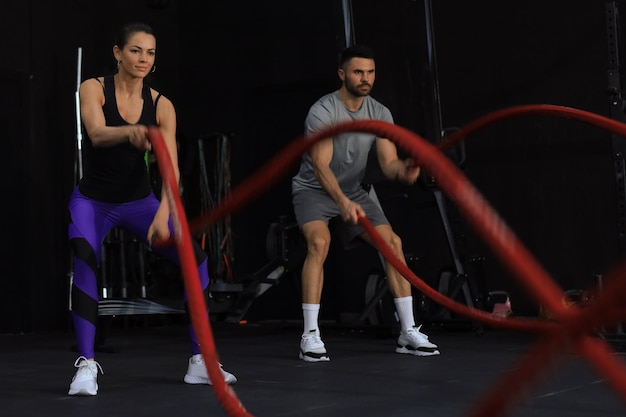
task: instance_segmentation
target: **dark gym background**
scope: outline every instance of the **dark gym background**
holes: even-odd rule
[[[335,61],[345,41],[341,0],[321,0],[313,2],[275,1],[79,0],[5,0],[0,10],[0,74],[2,121],[5,149],[1,155],[4,225],[0,263],[0,332],[26,332],[67,327],[68,257],[66,204],[74,183],[76,132],[74,100],[78,47],[83,48],[82,79],[113,71],[112,49],[114,29],[128,20],[143,20],[157,31],[158,52],[154,86],[176,104],[179,120],[179,140],[183,146],[210,132],[232,133],[232,172],[234,188],[301,132],[306,112],[315,99],[338,86]],[[564,105],[610,117],[614,115],[608,72],[615,57],[610,55],[611,38],[608,34],[605,1],[532,0],[523,2],[435,0],[433,10],[442,126],[448,128],[460,127],[485,114],[508,106],[541,103]],[[606,273],[621,257],[623,207],[615,162],[620,142],[604,131],[573,120],[536,116],[505,121],[466,140],[465,172],[563,289],[591,287],[594,275]],[[369,44],[378,52],[377,81],[373,95],[391,108],[397,123],[432,140],[431,74],[427,68],[424,2],[405,0],[360,0],[352,2],[355,41]],[[399,187],[382,183],[379,191],[394,226],[404,240],[405,249],[419,257],[415,271],[434,287],[440,272],[453,269],[437,209],[427,187]],[[266,263],[265,239],[269,225],[281,215],[291,214],[289,175],[271,191],[233,216],[236,279],[243,279]],[[364,283],[371,265],[362,261],[375,253],[358,247],[347,252],[335,247],[329,260],[323,314],[329,320],[362,308]],[[463,256],[485,257],[481,277],[486,290],[508,290],[516,314],[535,315],[539,308],[461,220]],[[250,311],[250,320],[299,318],[299,295],[289,275],[259,299]]]

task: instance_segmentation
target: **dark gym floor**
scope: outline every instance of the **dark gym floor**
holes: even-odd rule
[[[469,415],[475,404],[485,396],[505,373],[511,370],[533,341],[534,336],[490,329],[479,334],[470,328],[452,329],[441,326],[426,328],[431,339],[440,346],[441,356],[415,357],[394,353],[394,338],[392,329],[381,327],[353,328],[330,324],[321,327],[331,359],[328,363],[305,363],[297,358],[301,328],[298,322],[267,322],[238,325],[216,322],[212,326],[220,358],[226,369],[236,374],[239,380],[233,387],[238,398],[248,412],[255,416],[355,416],[366,417],[437,416],[456,417]],[[5,417],[48,416],[79,417],[158,416],[228,416],[210,386],[189,386],[182,382],[189,353],[185,326],[180,325],[157,326],[112,327],[102,351],[96,355],[105,373],[99,376],[99,394],[95,397],[71,397],[66,394],[74,370],[73,333],[11,335],[0,335],[0,414]],[[558,417],[626,416],[626,402],[583,359],[567,354],[565,360],[547,371],[544,378],[529,388],[526,396],[508,410],[507,416]],[[623,351],[617,349],[615,354],[622,357]]]

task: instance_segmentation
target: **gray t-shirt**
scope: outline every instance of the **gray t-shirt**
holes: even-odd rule
[[[376,134],[363,132],[347,132],[333,137],[333,155],[329,166],[335,175],[344,194],[348,195],[360,189],[365,172],[368,158],[368,154],[376,138]],[[353,120],[373,119],[393,123],[392,115],[388,108],[370,96],[366,96],[360,109],[354,112],[347,109],[341,99],[337,90],[322,97],[311,107],[305,121],[305,135],[311,136],[322,130],[338,123]],[[306,189],[322,189],[321,185],[315,176],[311,158],[308,152],[303,155],[299,171],[292,179],[292,193]]]

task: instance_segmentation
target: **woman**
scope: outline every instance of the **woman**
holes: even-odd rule
[[[148,126],[155,125],[159,127],[172,161],[177,180],[179,176],[176,140],[176,113],[171,101],[147,85],[145,79],[155,68],[156,38],[150,26],[142,23],[130,23],[119,29],[113,49],[118,69],[114,75],[88,79],[81,84],[79,92],[81,116],[86,135],[83,145],[84,174],[71,196],[69,204],[70,217],[69,237],[74,256],[74,271],[72,293],[72,317],[79,355],[74,364],[78,369],[70,384],[69,395],[97,395],[97,372],[102,370],[95,358],[94,348],[98,310],[97,274],[103,240],[112,227],[121,227],[147,242],[152,242],[156,237],[167,239],[172,231],[169,206],[166,197],[159,201],[152,191],[144,156],[151,147],[147,137]],[[193,327],[189,325],[192,352],[184,382],[192,384],[210,384]],[[206,290],[209,280],[206,254],[194,241],[202,288]],[[156,252],[179,265],[178,255],[174,246]],[[222,370],[226,383],[236,383],[236,376]]]

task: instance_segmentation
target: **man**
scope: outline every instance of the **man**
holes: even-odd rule
[[[420,168],[413,166],[411,159],[404,161],[399,159],[395,144],[386,138],[377,138],[372,133],[350,132],[327,138],[317,143],[303,156],[299,171],[292,179],[292,193],[295,216],[307,243],[307,253],[302,270],[302,305],[304,321],[304,329],[300,345],[300,358],[309,362],[330,361],[329,357],[321,337],[318,320],[324,275],[323,267],[328,253],[331,237],[328,225],[329,219],[340,216],[349,228],[347,239],[358,237],[373,245],[372,241],[358,224],[358,217],[366,216],[397,256],[405,263],[401,239],[394,233],[381,209],[369,196],[361,185],[365,173],[369,151],[374,143],[382,172],[387,178],[413,185],[420,173]],[[374,119],[394,123],[389,109],[369,96],[375,79],[375,62],[372,50],[362,44],[345,49],[339,62],[338,75],[342,83],[339,89],[320,98],[310,109],[305,122],[306,135],[311,135],[339,122],[357,119]],[[438,347],[415,325],[411,284],[386,261],[387,282],[393,297],[402,330],[397,341],[396,352],[424,356],[439,355]]]

